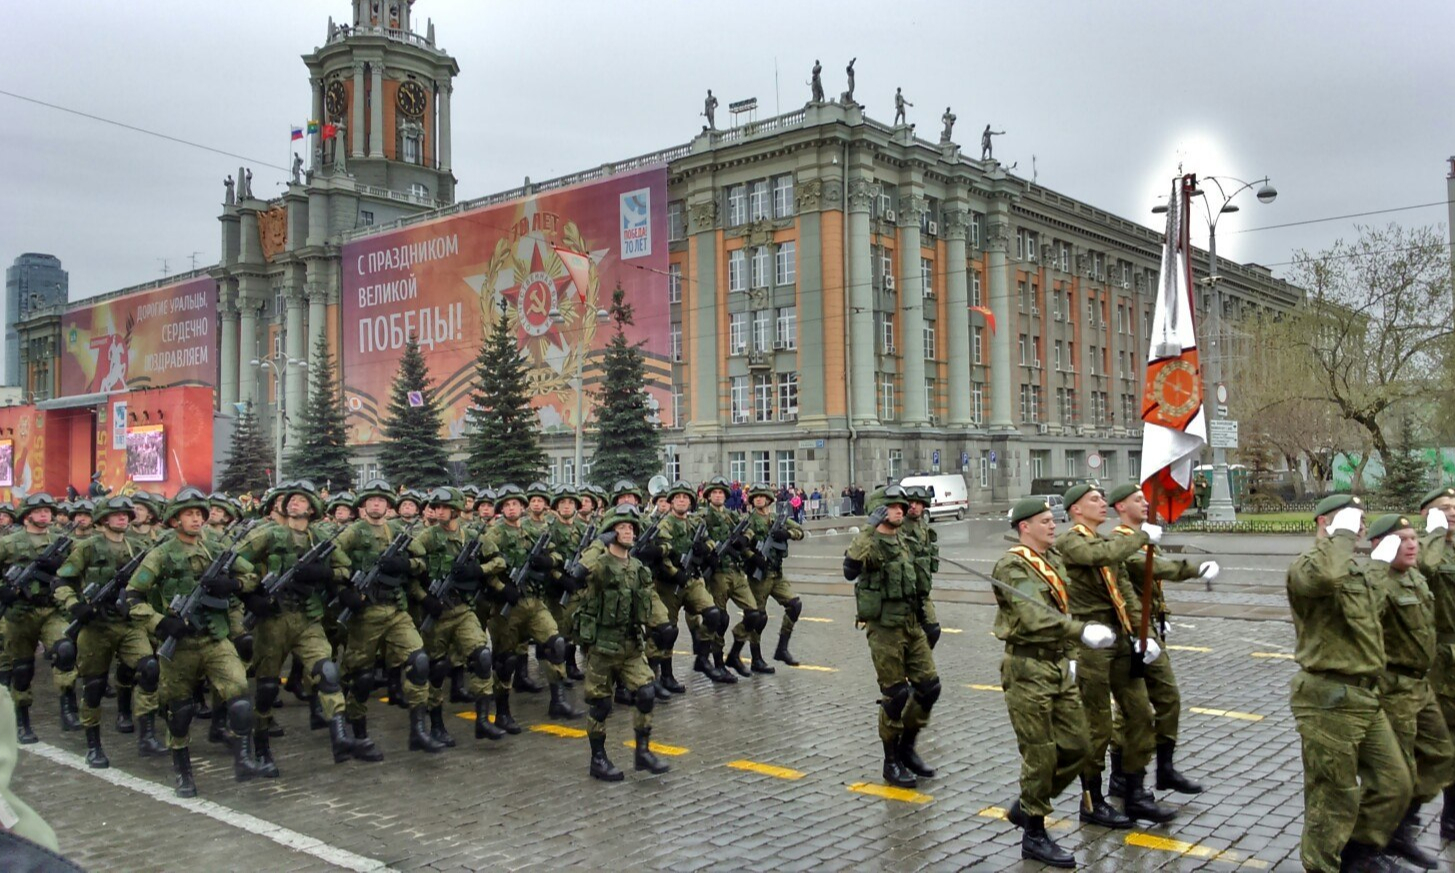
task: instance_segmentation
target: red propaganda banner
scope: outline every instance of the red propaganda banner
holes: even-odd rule
[[[61,396],[185,385],[217,385],[217,301],[215,280],[205,276],[96,303],[75,305],[66,311],[62,323]]]
[[[628,341],[643,343],[650,400],[664,424],[669,424],[671,380],[665,165],[487,206],[344,244],[341,357],[352,444],[377,442],[402,350],[409,334],[418,337],[442,408],[446,438],[465,435],[476,355],[498,318],[506,318],[525,356],[533,405],[545,432],[575,428],[575,380],[581,364],[588,393],[599,379],[599,358],[615,327],[595,313],[610,306],[613,289],[620,284],[634,310],[635,325],[627,329]],[[589,419],[593,403],[589,393],[583,408]]]

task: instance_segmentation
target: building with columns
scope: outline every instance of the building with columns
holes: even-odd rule
[[[1005,501],[1029,493],[1034,478],[1073,476],[1128,479],[1139,475],[1141,383],[1162,240],[1160,233],[1017,176],[995,161],[964,154],[950,136],[935,143],[917,136],[914,127],[870,119],[853,100],[813,102],[784,115],[696,135],[664,150],[458,203],[451,166],[450,96],[459,65],[435,43],[432,24],[423,36],[411,30],[410,3],[353,0],[351,24],[329,24],[325,44],[305,56],[316,117],[337,127],[336,138],[309,137],[308,172],[274,200],[253,197],[240,172],[237,195],[222,206],[220,258],[206,273],[215,279],[218,305],[216,402],[222,416],[252,400],[271,429],[277,408],[300,409],[308,390],[304,367],[262,368],[253,361],[308,360],[321,335],[333,346],[354,327],[341,323],[341,245],[391,229],[657,164],[668,167],[672,412],[663,436],[667,476],[867,487],[919,471],[963,472],[973,501]],[[1219,261],[1225,316],[1294,307],[1303,294],[1260,266]],[[547,436],[552,478],[572,480],[570,433]],[[377,447],[357,454],[361,478],[377,471]],[[37,317],[35,331],[56,329]]]

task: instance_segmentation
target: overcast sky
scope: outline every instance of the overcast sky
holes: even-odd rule
[[[1029,179],[1034,161],[1040,184],[1159,229],[1148,210],[1182,160],[1189,171],[1253,178],[1270,175],[1281,196],[1269,207],[1244,194],[1241,212],[1219,222],[1219,253],[1280,267],[1296,248],[1320,249],[1355,232],[1350,220],[1244,233],[1238,230],[1445,200],[1447,157],[1455,153],[1455,114],[1450,111],[1455,3],[1221,1],[1203,4],[1156,2],[784,2],[592,2],[417,0],[415,30],[433,17],[439,43],[461,67],[453,98],[453,156],[461,200],[687,142],[698,129],[705,88],[727,103],[757,96],[761,119],[807,101],[809,68],[820,57],[829,96],[844,90],[844,64],[857,55],[857,96],[876,120],[891,120],[894,88],[902,86],[921,135],[934,140],[946,104],[958,114],[957,140],[971,153],[986,122],[1008,132],[996,141],[996,156]],[[325,40],[327,18],[349,20],[346,0],[82,2],[6,3],[7,42],[0,60],[0,89],[248,156],[249,162],[150,137],[0,95],[0,264],[27,250],[56,254],[70,273],[73,300],[161,277],[164,258],[171,273],[216,262],[223,177],[250,162],[258,196],[277,193],[291,158],[288,128],[307,119],[311,105],[303,54]],[[1444,205],[1362,220],[1444,225]]]

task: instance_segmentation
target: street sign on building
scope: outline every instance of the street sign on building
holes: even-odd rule
[[[1234,420],[1214,419],[1208,422],[1209,428],[1209,445],[1213,448],[1234,449],[1238,448],[1239,442],[1238,422]]]

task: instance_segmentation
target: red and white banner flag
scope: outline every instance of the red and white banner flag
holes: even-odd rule
[[[1173,522],[1194,502],[1193,468],[1208,439],[1196,337],[1191,244],[1189,238],[1190,198],[1197,185],[1195,175],[1187,174],[1174,181],[1151,331],[1147,373],[1142,403],[1143,435],[1141,462],[1143,491],[1162,522]]]
[[[588,255],[558,246],[551,247],[566,270],[575,288],[579,299],[584,305],[588,292],[592,261]]]

